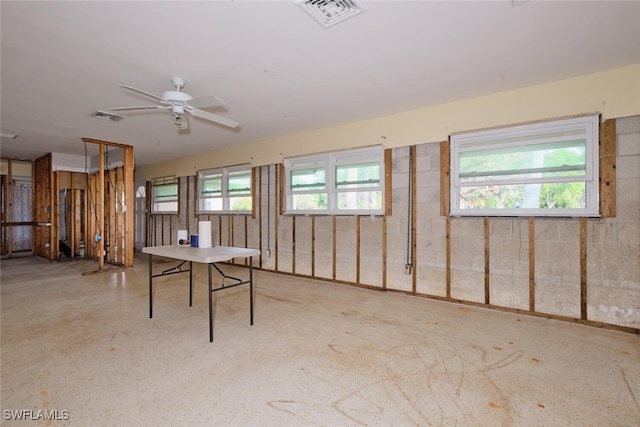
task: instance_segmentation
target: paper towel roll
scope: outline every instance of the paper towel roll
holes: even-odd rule
[[[198,229],[199,239],[198,248],[208,248],[212,247],[212,238],[211,225],[211,221],[198,221]]]
[[[188,234],[188,230],[178,230],[177,233],[177,244],[180,245],[180,241],[182,240],[186,242],[189,239]]]

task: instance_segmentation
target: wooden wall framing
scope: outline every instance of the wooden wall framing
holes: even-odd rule
[[[543,233],[548,219],[529,217],[510,220],[517,233],[523,232],[516,242],[523,247],[521,264],[525,265],[521,273],[523,307],[502,306],[493,281],[500,269],[494,267],[501,255],[499,245],[493,255],[492,239],[496,218],[484,217],[474,219],[451,217],[449,213],[450,164],[449,141],[434,146],[425,156],[439,158],[439,165],[425,173],[426,163],[413,163],[408,208],[411,214],[405,223],[397,220],[407,214],[400,201],[395,218],[391,213],[391,202],[385,204],[386,215],[371,218],[372,224],[367,216],[312,216],[284,214],[284,171],[282,163],[258,168],[254,182],[260,187],[257,198],[261,203],[254,208],[255,215],[239,219],[233,215],[209,215],[218,225],[219,244],[234,244],[260,248],[259,268],[284,274],[330,281],[359,287],[405,293],[417,296],[487,307],[499,310],[587,324],[593,326],[639,333],[639,329],[590,320],[587,301],[587,245],[588,218],[579,218],[579,236],[577,241],[579,256],[579,314],[574,317],[544,312],[544,290],[541,286],[541,269],[545,268],[544,262],[537,266],[537,258],[546,250],[536,233]],[[459,235],[460,231],[478,234],[479,247],[474,253],[473,268],[478,267],[481,287],[473,298],[460,297],[458,288],[452,289],[452,282],[459,279],[460,267],[456,258],[461,254],[454,249],[460,246]],[[602,164],[601,189],[604,215],[615,215],[615,181],[615,126],[607,121],[602,126],[601,140]],[[426,245],[434,245],[431,234],[435,231],[442,246],[441,274],[438,285],[442,287],[440,295],[426,292],[424,287],[425,261],[417,258]],[[155,215],[150,217],[152,245],[171,244],[176,226],[197,216],[189,214],[185,218],[177,215]],[[441,179],[433,193],[440,192],[440,205],[426,206],[417,193],[417,173],[423,173],[435,183],[436,175]],[[410,252],[413,266],[406,280],[398,275],[401,249],[396,241],[406,238],[405,229],[412,238]],[[371,229],[374,243],[382,247],[373,262],[380,266],[380,283],[373,284],[366,262],[372,262],[365,254],[371,242]],[[400,160],[405,161],[404,153],[410,149],[409,162],[416,162],[416,147],[403,147],[397,158],[393,159],[394,150],[385,150],[386,165],[394,161],[394,172],[400,169]],[[435,209],[435,220],[428,225],[420,215],[421,209]],[[388,195],[393,191],[390,167],[386,172]],[[340,249],[342,245],[352,245],[353,257]],[[250,227],[257,227],[254,240],[249,232]],[[570,221],[570,230],[575,230],[576,221]],[[396,188],[405,189],[401,178]],[[467,222],[470,227],[460,227],[461,222]],[[266,230],[265,219],[273,229]],[[408,284],[402,289],[397,282]],[[191,181],[195,177],[181,177]]]

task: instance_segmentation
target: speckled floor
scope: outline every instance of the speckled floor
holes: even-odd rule
[[[248,287],[242,286],[215,293],[214,343],[209,342],[205,266],[196,266],[194,304],[188,308],[188,275],[175,275],[157,280],[153,320],[148,317],[147,257],[139,255],[135,267],[81,275],[98,269],[95,261],[49,263],[35,258],[4,260],[1,264],[1,425],[139,426],[569,426],[640,426],[640,338],[636,335],[529,317],[257,271],[255,323],[249,326]],[[246,268],[227,266],[223,269],[239,277],[249,273]],[[173,263],[157,263],[155,269],[169,268]]]

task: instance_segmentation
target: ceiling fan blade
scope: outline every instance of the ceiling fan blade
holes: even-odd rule
[[[191,110],[184,110],[195,116],[201,118],[227,126],[233,128],[238,127],[239,123],[233,120],[220,116],[204,111],[196,109]]]
[[[211,97],[206,97],[189,100],[188,104],[194,108],[205,108],[212,107],[221,106],[225,104],[221,99],[215,96],[209,96]]]
[[[147,96],[151,97],[160,101],[164,103],[167,101],[163,99],[164,98],[158,96],[142,90],[131,86],[123,85],[119,85],[120,87],[134,91]]]
[[[169,109],[172,107],[168,106],[131,106],[129,107],[121,107],[109,108],[112,110],[126,110],[145,109]]]

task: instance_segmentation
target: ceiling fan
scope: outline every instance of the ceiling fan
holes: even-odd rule
[[[164,105],[146,106],[116,107],[110,109],[115,111],[145,109],[162,109],[171,111],[171,115],[175,126],[179,129],[183,130],[188,129],[188,122],[185,113],[229,127],[234,128],[240,124],[233,120],[201,110],[200,108],[204,108],[220,106],[224,105],[224,102],[216,96],[212,96],[201,98],[194,98],[186,93],[180,91],[186,84],[185,78],[177,77],[170,79],[177,90],[171,91],[166,91],[160,96],[155,95],[131,86],[123,85],[119,86],[153,98],[162,103]]]

